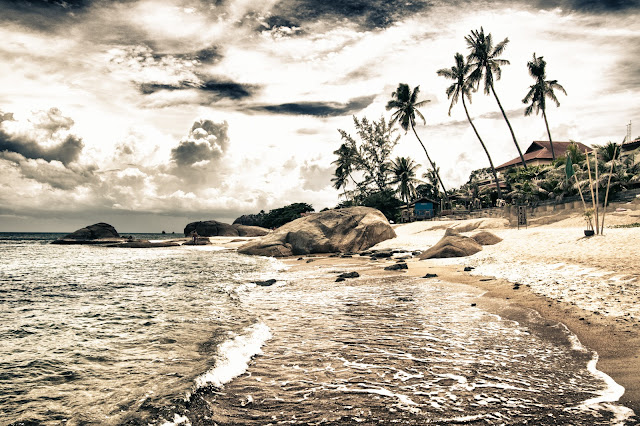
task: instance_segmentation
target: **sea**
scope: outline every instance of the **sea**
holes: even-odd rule
[[[475,303],[481,294],[478,289],[434,279],[410,278],[397,272],[336,282],[337,274],[351,270],[349,264],[336,268],[311,264],[301,272],[290,271],[284,263],[271,258],[246,256],[214,246],[189,246],[154,248],[111,248],[98,246],[49,244],[63,234],[29,233],[0,233],[0,425],[375,425],[380,424],[421,425],[590,425],[635,424],[633,412],[617,402],[624,390],[608,376],[597,370],[597,354],[584,347],[561,323],[551,323],[530,311],[526,321],[511,321],[483,310]],[[176,235],[134,234],[135,238],[166,239]],[[276,284],[262,287],[253,282],[275,278]]]

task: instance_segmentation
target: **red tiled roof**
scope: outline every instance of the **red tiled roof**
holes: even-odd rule
[[[549,141],[533,141],[523,155],[525,162],[529,163],[535,160],[547,160],[551,161],[553,158]],[[553,146],[556,157],[564,155],[571,142],[553,142]],[[521,165],[521,159],[518,155],[516,158],[496,167],[497,170],[501,170],[513,166]],[[575,142],[578,146],[581,152],[591,151],[591,148],[579,142]]]

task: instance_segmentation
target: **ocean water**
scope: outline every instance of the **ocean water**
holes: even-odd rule
[[[0,425],[123,425],[412,424],[477,424],[588,425],[631,424],[629,410],[615,402],[623,390],[607,376],[594,369],[597,355],[587,350],[560,324],[551,324],[531,313],[528,322],[521,324],[492,315],[472,305],[478,290],[431,280],[404,277],[360,278],[335,283],[339,270],[319,267],[299,274],[286,271],[284,265],[272,259],[245,256],[208,246],[138,249],[50,245],[56,234],[0,234]],[[257,287],[252,280],[278,279],[272,287]]]

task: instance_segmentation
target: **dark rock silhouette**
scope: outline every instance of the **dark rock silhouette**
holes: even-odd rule
[[[106,223],[97,223],[77,230],[72,233],[65,236],[52,242],[52,244],[106,244],[124,241],[113,226]]]
[[[191,222],[184,228],[184,235],[189,237],[194,230],[199,236],[205,237],[226,236],[243,236],[250,237],[263,236],[268,234],[270,231],[264,228],[236,224],[232,225],[214,220]]]

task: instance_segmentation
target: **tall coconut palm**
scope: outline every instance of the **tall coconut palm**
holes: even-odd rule
[[[443,189],[443,192],[446,203],[449,204],[449,199],[446,189],[434,164],[429,155],[425,146],[418,135],[415,129],[416,114],[426,125],[426,121],[421,112],[417,109],[428,103],[428,100],[418,101],[419,89],[418,85],[411,91],[408,85],[404,83],[400,83],[397,89],[391,94],[392,98],[386,105],[386,110],[395,110],[392,114],[390,124],[392,125],[398,122],[401,128],[406,132],[411,129],[422,147],[433,170],[437,173],[438,180]]]
[[[465,101],[465,96],[471,104],[472,99],[471,94],[473,89],[473,85],[469,75],[471,67],[460,53],[456,53],[454,57],[456,64],[449,69],[445,68],[437,71],[437,75],[453,80],[453,83],[446,90],[447,95],[451,100],[449,111],[450,116],[452,108],[457,103],[459,98],[462,98],[462,103],[468,120],[488,158],[495,181],[498,196],[501,200],[502,195],[497,173],[489,153],[470,116]]]
[[[556,159],[553,144],[546,114],[546,98],[551,99],[559,108],[560,104],[553,90],[558,90],[566,95],[565,89],[555,80],[546,80],[546,61],[541,57],[537,57],[533,52],[533,59],[527,63],[528,70],[535,82],[532,86],[522,102],[526,104],[531,102],[524,111],[525,116],[530,116],[534,110],[537,115],[541,110],[544,120],[550,143],[553,161]]]
[[[510,64],[509,60],[498,58],[504,51],[509,41],[507,37],[494,47],[491,33],[485,35],[483,28],[479,30],[472,30],[470,35],[465,37],[470,52],[467,58],[472,69],[469,77],[472,83],[479,85],[482,79],[484,82],[484,92],[486,95],[493,94],[510,131],[513,140],[525,169],[527,166],[511,125],[503,108],[495,90],[494,81],[501,79],[501,66]]]
[[[403,157],[398,157],[392,162],[391,171],[393,177],[391,183],[399,185],[397,190],[401,197],[408,207],[411,200],[416,194],[416,187],[419,181],[416,177],[416,170],[421,166],[415,163],[411,158]]]

